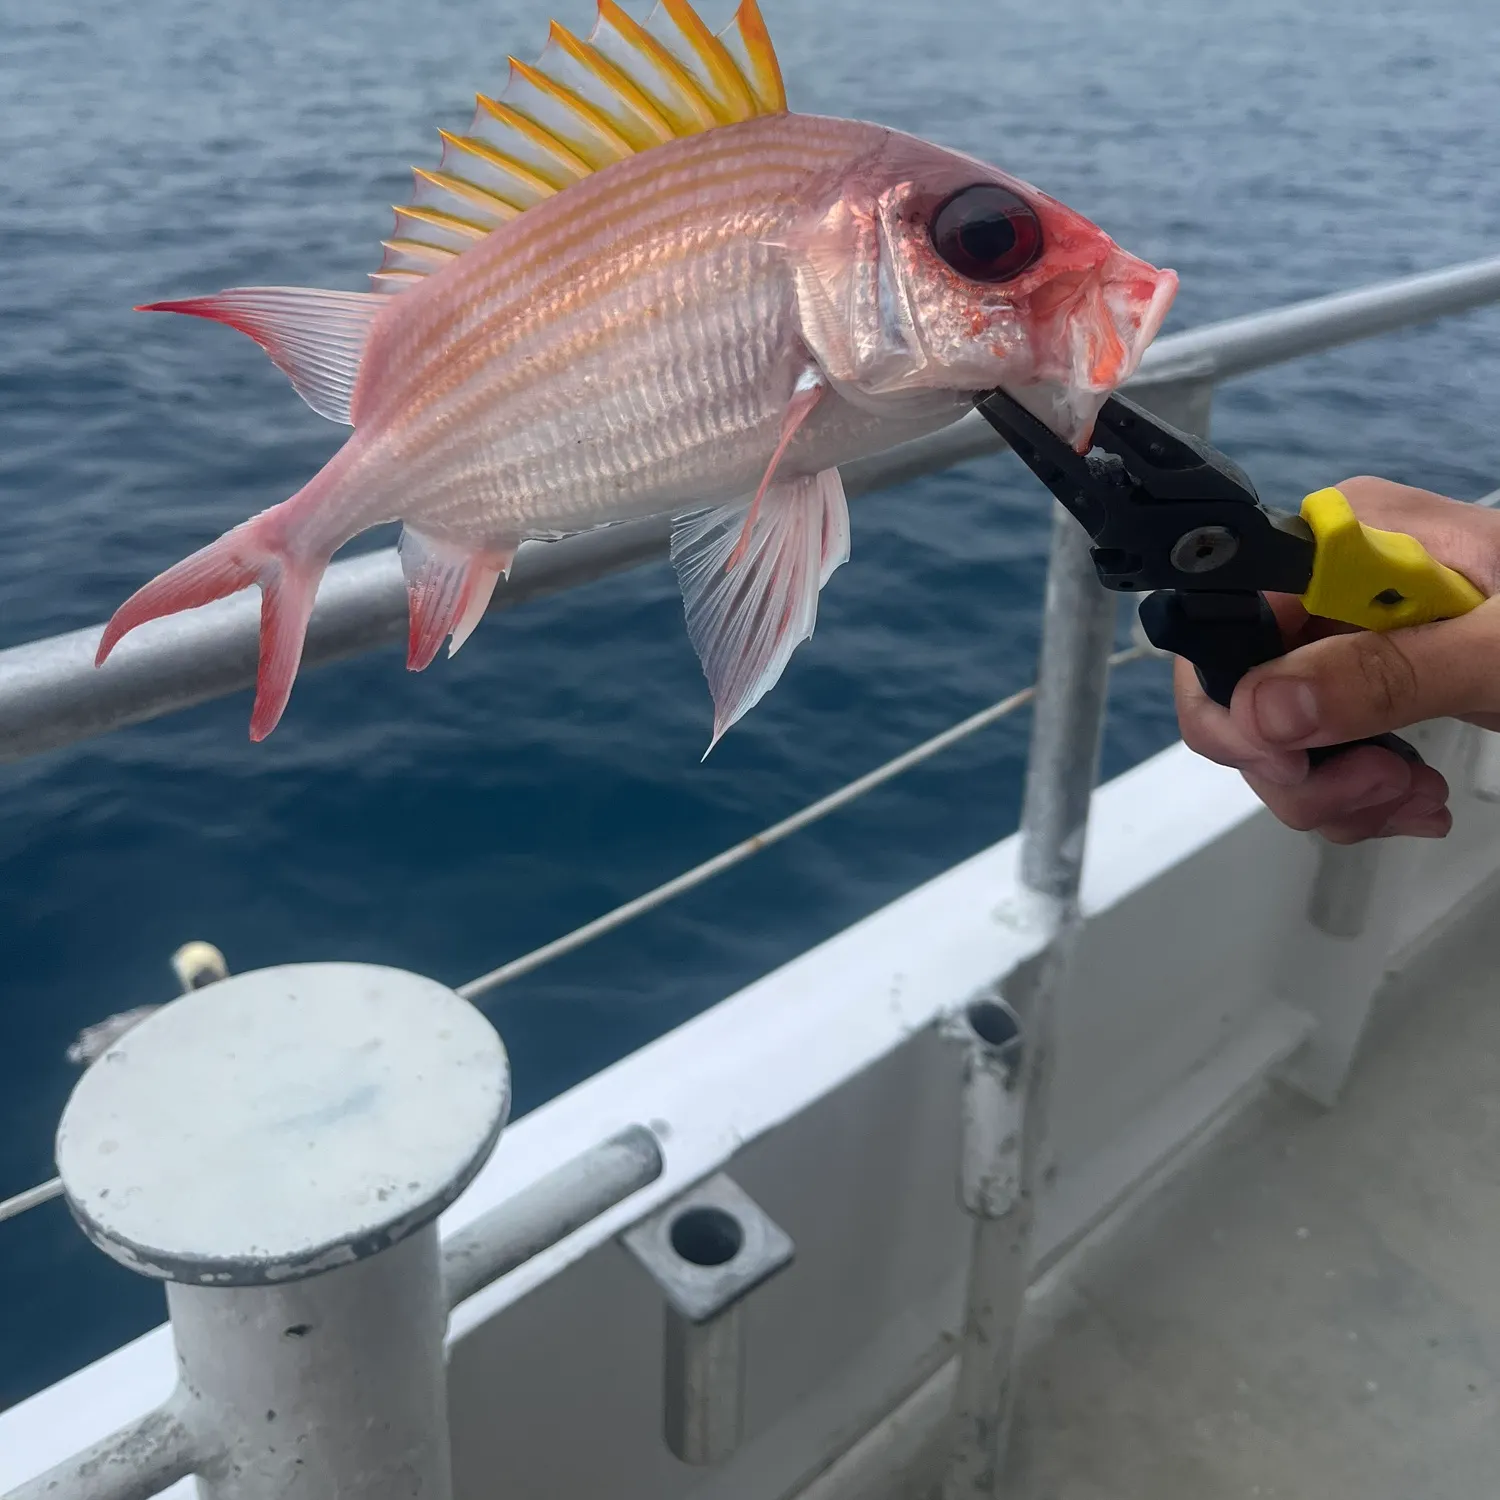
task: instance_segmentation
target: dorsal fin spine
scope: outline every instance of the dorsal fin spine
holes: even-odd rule
[[[618,160],[634,153],[634,147],[603,114],[569,88],[519,60],[510,58],[510,65],[517,74],[541,93],[564,107],[604,140],[615,154],[613,159]]]
[[[697,128],[706,129],[720,122],[699,84],[663,44],[630,16],[613,0],[598,0],[599,23],[607,23],[638,51],[646,55],[677,88],[683,102],[696,118]],[[657,102],[669,119],[676,113],[658,98]]]
[[[731,123],[754,114],[755,101],[742,75],[725,47],[684,0],[659,0],[662,8],[677,27],[705,68],[719,96],[729,95],[726,105],[712,92],[705,96],[710,107],[723,123]]]
[[[602,82],[641,119],[643,129],[654,139],[633,141],[637,149],[648,149],[650,145],[664,143],[673,138],[671,126],[654,102],[612,62],[595,48],[554,21],[549,34],[565,52]]]
[[[522,206],[465,179],[448,173],[418,168],[413,171],[419,183],[427,183],[453,196],[468,200],[475,208],[493,215],[498,222],[503,222],[522,211]]]
[[[478,94],[474,117],[465,136],[439,131],[444,150],[436,171],[417,170],[414,202],[396,211],[397,222],[373,284],[381,291],[396,292],[443,266],[507,221],[588,175],[656,145],[786,109],[782,74],[756,0],[740,0],[731,22],[715,36],[686,0],[660,0],[643,26],[612,0],[596,0],[597,16],[586,41],[553,20],[543,52],[533,65],[511,58],[508,82],[496,98]]]
[[[481,94],[475,97],[481,110],[514,129],[544,154],[554,161],[575,179],[589,174],[595,168],[537,122],[520,110],[499,100]]]
[[[771,114],[787,112],[787,104],[784,83],[769,32],[755,0],[741,0],[730,27],[737,32],[745,50],[749,70],[740,69],[762,113]]]
[[[457,233],[477,241],[489,232],[489,226],[464,218],[447,211],[419,205],[409,205],[397,210],[401,215]]]
[[[388,265],[381,270],[371,274],[370,280],[375,291],[389,295],[397,294],[426,280],[426,273],[406,270]],[[382,245],[389,248],[389,241],[381,241]]]
[[[470,155],[516,178],[519,183],[535,192],[539,198],[550,196],[565,186],[564,182],[551,180],[533,167],[501,152],[487,143],[472,136],[460,137],[441,131],[440,136],[447,146],[460,153]]]
[[[404,237],[393,236],[381,243],[388,252],[385,270],[423,276],[440,269],[457,256],[457,252]]]

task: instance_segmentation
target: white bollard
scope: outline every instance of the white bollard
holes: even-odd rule
[[[309,964],[245,973],[175,1001],[119,1039],[79,1081],[58,1131],[57,1160],[71,1210],[93,1242],[127,1267],[165,1280],[182,1382],[168,1409],[188,1432],[201,1500],[316,1500],[344,1493],[372,1500],[451,1500],[443,1346],[447,1314],[436,1219],[475,1175],[495,1145],[509,1106],[509,1068],[500,1038],[475,1007],[434,981],[393,969],[353,964]]]

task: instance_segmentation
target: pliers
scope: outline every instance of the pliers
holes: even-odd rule
[[[976,408],[1089,534],[1096,573],[1106,589],[1151,593],[1140,605],[1141,624],[1153,646],[1191,661],[1207,695],[1227,708],[1238,680],[1250,669],[1283,654],[1285,647],[1264,591],[1296,595],[1310,614],[1378,632],[1462,615],[1485,598],[1466,578],[1434,560],[1414,538],[1362,525],[1339,490],[1329,487],[1305,496],[1297,515],[1264,506],[1248,476],[1224,454],[1115,393],[1098,414],[1091,452],[1081,455],[1013,398],[996,389],[976,397]],[[1413,763],[1421,761],[1416,749],[1394,734],[1357,742],[1381,745]],[[1352,746],[1335,744],[1308,752],[1314,765]]]

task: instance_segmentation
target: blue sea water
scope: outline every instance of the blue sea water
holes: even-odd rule
[[[246,694],[0,771],[0,1197],[50,1175],[52,1132],[73,1077],[63,1050],[82,1025],[172,992],[166,957],[185,938],[215,941],[237,970],[291,960],[358,959],[406,966],[456,983],[547,940],[772,821],[1032,677],[1048,500],[1012,461],[994,458],[855,503],[853,560],[825,592],[817,635],[770,697],[701,765],[709,704],[665,566],[601,582],[487,622],[458,658],[412,677],[395,650],[305,675],[273,739],[248,743]],[[498,87],[507,50],[533,56],[545,33],[544,0],[54,0],[0,2],[0,647],[94,622],[161,567],[302,484],[339,443],[247,341],[203,325],[131,314],[132,303],[252,282],[361,287],[412,163],[435,162],[436,128],[466,123],[474,89]],[[1173,329],[1483,254],[1500,248],[1499,9],[1491,0],[1060,0],[1046,7],[1003,0],[763,0],[796,108],[882,120],[1004,164],[1096,219],[1129,248],[1182,274]],[[486,1005],[512,1050],[520,1109],[531,1107],[1014,827],[1027,722],[1019,716],[629,929],[496,994]],[[1222,389],[1214,434],[1275,500],[1366,470],[1472,497],[1499,477],[1500,313],[1489,311],[1285,367]],[[161,1290],[105,1262],[56,1203],[0,1228],[0,1407],[160,1320]],[[1134,666],[1115,683],[1104,768],[1115,773],[1173,738],[1165,670]],[[555,0],[562,21],[586,31],[587,0]]]

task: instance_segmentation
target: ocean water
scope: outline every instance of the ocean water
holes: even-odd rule
[[[248,694],[0,770],[0,1197],[51,1175],[51,1136],[74,1075],[63,1050],[82,1025],[172,993],[167,955],[188,937],[217,942],[234,968],[335,957],[404,965],[456,984],[629,898],[1031,679],[1049,501],[1013,461],[995,457],[854,504],[854,558],[825,592],[818,631],[774,693],[700,766],[710,708],[665,566],[605,581],[487,622],[456,660],[412,677],[395,650],[304,675],[278,733],[258,748],[247,741]],[[247,340],[200,324],[131,314],[132,303],[253,282],[361,287],[412,163],[436,163],[436,127],[466,124],[473,90],[499,88],[507,50],[533,56],[546,33],[544,0],[212,0],[0,0],[0,647],[96,622],[154,572],[303,483],[339,442]],[[1090,215],[1129,248],[1183,276],[1169,330],[1487,253],[1500,248],[1500,136],[1494,129],[1500,12],[1491,0],[1060,0],[1048,7],[994,0],[763,0],[795,108],[881,120],[1002,163]],[[490,997],[485,1006],[509,1042],[523,1111],[1015,827],[1027,722],[1021,715],[627,930]],[[1489,311],[1306,361],[1222,389],[1214,434],[1276,501],[1366,470],[1472,497],[1499,477],[1500,313]],[[0,1407],[160,1321],[161,1291],[104,1261],[56,1203],[0,1228]],[[1118,772],[1174,737],[1165,670],[1156,663],[1122,672],[1114,687],[1105,772]],[[588,0],[554,0],[560,20],[586,31]]]

